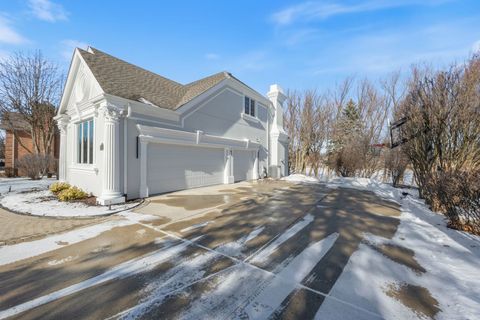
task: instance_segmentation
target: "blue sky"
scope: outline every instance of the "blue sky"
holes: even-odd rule
[[[330,88],[347,76],[377,80],[396,70],[407,70],[412,63],[428,62],[436,66],[443,66],[455,61],[462,61],[480,45],[480,0],[371,0],[349,1],[338,0],[324,1],[167,1],[21,0],[0,0],[0,58],[19,50],[27,51],[41,49],[47,57],[57,62],[66,70],[74,47],[91,45],[101,50],[179,82],[186,83],[225,69],[262,93],[268,91],[268,84],[278,83],[286,89]]]

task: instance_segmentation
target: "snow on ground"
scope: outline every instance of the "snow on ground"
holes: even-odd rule
[[[45,178],[38,180],[32,180],[28,178],[0,178],[0,194],[3,195],[9,192],[27,191],[34,189],[44,190],[48,189],[49,185],[57,181],[55,178]]]
[[[300,174],[293,174],[286,177],[283,177],[282,180],[290,182],[310,183],[318,183],[319,181],[320,180],[316,178],[311,176],[307,176]]]
[[[58,201],[52,192],[48,190],[49,186],[58,180],[45,178],[38,180],[31,180],[27,178],[0,178],[0,205],[15,212],[41,216],[64,217],[95,216],[107,215],[116,212],[131,209],[140,203],[132,202],[122,204],[112,205],[110,211],[108,206],[90,206],[81,202],[64,202]]]
[[[43,190],[42,191],[24,192],[12,192],[5,195],[0,199],[0,204],[6,208],[18,212],[41,216],[64,217],[89,216],[94,216],[107,215],[116,212],[131,209],[140,203],[138,202],[128,202],[128,203],[112,205],[110,211],[108,206],[91,206],[81,202],[63,202],[58,200],[50,190]]]
[[[371,191],[379,196],[401,205],[400,224],[394,237],[390,240],[370,235],[365,236],[369,243],[386,244],[404,247],[414,251],[414,258],[427,272],[418,274],[413,270],[386,257],[366,244],[361,244],[359,248],[351,257],[343,272],[331,290],[330,295],[389,319],[398,318],[400,314],[402,319],[414,319],[427,316],[421,312],[408,308],[387,292],[392,288],[397,288],[407,284],[428,290],[432,298],[438,302],[438,319],[476,319],[480,313],[480,278],[478,274],[480,263],[480,237],[447,228],[445,218],[440,214],[432,212],[418,196],[416,189],[398,189],[374,179],[358,178],[337,178],[330,179],[327,185],[331,188],[345,187]],[[320,319],[329,319],[329,314],[339,315],[333,311],[338,307],[338,301],[326,299],[319,310],[316,317]],[[310,183],[312,177],[305,177],[305,182]],[[301,184],[302,179],[298,176],[294,179]],[[406,197],[401,192],[409,193]],[[415,298],[422,300],[424,296]]]

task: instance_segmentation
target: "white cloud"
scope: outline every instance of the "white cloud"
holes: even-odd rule
[[[472,46],[472,50],[474,53],[479,52],[480,52],[480,40],[476,41]]]
[[[352,4],[346,4],[332,1],[330,2],[312,2],[310,1],[294,5],[274,13],[271,17],[272,21],[278,25],[287,25],[299,20],[308,21],[318,19],[320,20],[339,15],[366,12],[381,10],[392,8],[414,5],[435,5],[450,1],[450,0],[394,0],[368,0]]]
[[[11,27],[10,21],[4,17],[0,16],[0,42],[11,44],[21,44],[27,42],[27,39],[25,38]]]
[[[74,49],[78,47],[78,48],[85,49],[88,47],[88,44],[84,42],[76,40],[70,39],[66,39],[61,42],[62,49],[61,52],[62,57],[69,62],[72,57]]]
[[[205,54],[205,59],[210,60],[218,60],[220,57],[220,55],[215,53],[209,53]]]
[[[68,12],[64,9],[62,5],[53,2],[49,0],[29,0],[29,6],[32,12],[38,19],[50,22],[55,22],[61,20],[67,20]]]

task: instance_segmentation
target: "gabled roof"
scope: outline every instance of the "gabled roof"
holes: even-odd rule
[[[158,107],[175,110],[216,85],[225,79],[229,78],[233,78],[231,74],[226,72],[221,72],[185,85],[176,82],[134,65],[112,56],[94,48],[90,47],[88,51],[78,49],[80,54],[92,72],[102,89],[105,93],[137,101],[148,102]]]

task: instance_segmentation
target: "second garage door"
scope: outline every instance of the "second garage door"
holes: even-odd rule
[[[223,149],[162,144],[149,144],[148,148],[147,165],[147,183],[150,195],[191,188],[219,184],[223,183],[224,161],[224,153]]]
[[[233,152],[233,156],[234,178],[235,182],[240,181],[248,180],[252,180],[253,176],[254,154],[252,151],[243,151],[236,150]]]

